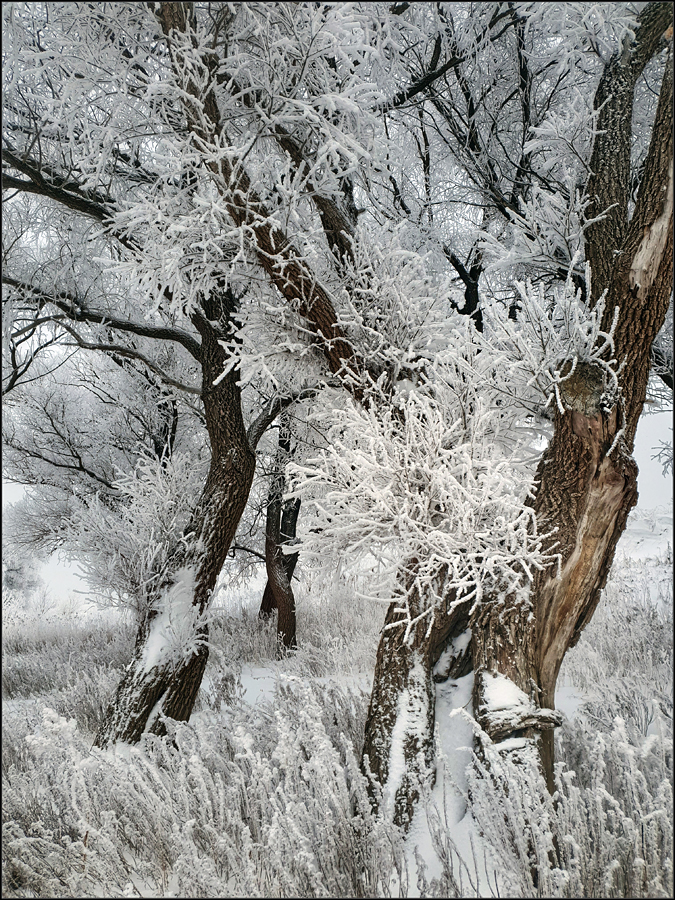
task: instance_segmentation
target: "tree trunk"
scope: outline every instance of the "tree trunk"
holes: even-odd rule
[[[259,616],[267,619],[274,610],[278,610],[277,631],[279,648],[293,649],[297,648],[295,601],[291,583],[291,579],[299,554],[284,555],[282,547],[295,537],[300,500],[283,503],[283,495],[285,487],[285,466],[291,452],[291,435],[288,415],[284,415],[280,418],[278,447],[268,497],[266,521],[266,538],[265,555],[268,580],[264,591]]]
[[[553,438],[541,459],[536,476],[539,486],[534,505],[542,530],[556,528],[561,567],[536,573],[528,596],[484,601],[471,618],[471,664],[474,670],[473,707],[476,719],[495,743],[517,735],[538,739],[542,767],[550,790],[553,786],[553,729],[562,719],[554,709],[556,680],[566,651],[574,646],[595,611],[629,513],[637,501],[637,467],[631,455],[635,433],[646,395],[651,347],[665,319],[672,289],[673,205],[672,66],[667,63],[643,178],[631,222],[627,223],[627,201],[613,208],[604,226],[589,229],[586,252],[594,276],[592,303],[607,289],[603,329],[609,332],[616,306],[620,313],[614,337],[614,356],[621,364],[621,399],[606,397],[606,376],[601,365],[578,362],[573,376],[562,383],[561,398],[565,409],[556,411]],[[403,645],[396,632],[384,631],[379,646],[364,749],[370,768],[387,791],[395,736],[403,739],[406,773],[395,773],[395,816],[400,825],[409,822],[418,793],[415,784],[431,764],[434,718],[431,667],[443,642],[451,642],[467,628],[460,615],[439,620],[435,635],[416,637],[411,645]],[[631,142],[630,118],[633,86],[673,16],[669,3],[646,6],[634,49],[627,54],[631,80],[630,104],[624,82],[628,75],[610,60],[596,97],[614,142]],[[613,149],[594,149],[591,162],[595,214],[617,202]],[[501,678],[511,681],[509,706],[495,700],[494,681]],[[404,728],[414,692],[419,696],[416,735]],[[395,602],[387,614],[387,624],[395,622],[398,614]],[[456,658],[452,664],[466,670],[469,660]],[[612,78],[619,78],[619,87],[612,96]]]
[[[382,802],[394,824],[409,827],[422,784],[433,783],[435,776],[434,758],[435,682],[467,674],[471,667],[470,658],[464,650],[454,651],[450,643],[453,637],[466,631],[469,623],[468,610],[470,603],[457,601],[454,594],[446,598],[444,611],[438,611],[431,632],[423,624],[412,630],[406,641],[406,622],[401,613],[401,604],[396,601],[389,605],[379,643],[372,691],[366,723],[363,756],[369,771],[383,788]],[[419,596],[414,577],[417,562],[413,559],[406,568],[406,584],[408,607],[412,619],[423,611],[425,605]],[[445,649],[442,672],[435,674],[433,669]],[[446,573],[439,572],[438,584],[442,584]],[[376,792],[371,792],[372,801],[377,804]]]
[[[530,593],[531,620],[521,616],[516,623],[487,609],[474,631],[473,646],[475,670],[474,709],[484,708],[483,726],[493,740],[501,740],[515,732],[502,729],[502,723],[484,703],[487,677],[497,672],[507,676],[531,698],[534,733],[539,732],[542,764],[549,788],[553,789],[553,715],[556,680],[566,651],[575,645],[596,609],[630,511],[637,502],[637,467],[631,455],[637,426],[645,401],[652,345],[665,319],[672,289],[673,217],[672,65],[666,66],[643,179],[630,224],[616,218],[603,229],[590,231],[587,254],[593,265],[594,297],[607,290],[603,329],[609,331],[616,306],[620,313],[614,337],[614,356],[623,366],[620,378],[621,398],[611,400],[605,394],[606,378],[601,366],[582,362],[560,388],[564,411],[556,410],[554,435],[537,468],[539,486],[534,506],[542,529],[556,528],[561,561],[559,573],[549,569],[536,574]],[[607,185],[615,181],[609,157],[603,160],[593,151],[593,183],[600,198],[615,200]],[[669,4],[652,4],[645,18],[652,47],[673,15]],[[606,104],[608,129],[616,116],[611,103],[621,104],[620,92]],[[609,90],[604,78],[598,93]],[[597,174],[604,162],[604,178]],[[605,280],[595,279],[596,270]],[[607,243],[614,237],[620,244]]]
[[[203,492],[192,518],[187,545],[174,556],[173,580],[158,589],[155,604],[139,629],[133,658],[125,671],[96,736],[95,744],[102,747],[113,741],[138,742],[144,732],[166,733],[160,715],[186,722],[191,713],[202,679],[208,656],[208,629],[203,617],[248,498],[255,467],[255,455],[249,445],[241,411],[240,390],[237,385],[238,373],[234,370],[214,387],[214,382],[224,369],[226,358],[216,332],[206,319],[195,317],[195,323],[202,334],[203,399],[212,452],[211,464]],[[173,627],[180,632],[182,646],[169,647],[166,633]]]
[[[288,544],[296,538],[297,524],[301,502],[299,497],[289,501],[284,502],[282,506],[280,529],[280,545]],[[278,607],[270,581],[267,580],[263,594],[259,614],[260,619],[268,620]],[[299,556],[298,553],[290,554],[282,553],[281,559],[285,568],[287,580],[291,582]]]
[[[363,756],[367,759],[370,771],[383,788],[382,800],[385,810],[396,824],[406,827],[410,824],[421,785],[432,777],[434,753],[433,737],[435,716],[435,693],[429,658],[429,642],[424,639],[424,629],[415,629],[410,642],[403,641],[405,626],[400,620],[399,604],[393,602],[388,610],[378,650],[373,686],[366,723]]]

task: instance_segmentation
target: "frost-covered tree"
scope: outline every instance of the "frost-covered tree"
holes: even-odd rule
[[[3,163],[3,184],[14,219],[5,244],[4,272],[7,374],[10,389],[31,377],[38,357],[52,364],[54,343],[65,343],[137,361],[165,385],[201,397],[212,453],[207,483],[163,576],[155,582],[148,615],[141,624],[136,664],[130,667],[98,740],[124,737],[136,741],[148,723],[148,716],[162,696],[164,712],[181,719],[189,716],[206,660],[205,625],[200,623],[196,654],[188,654],[184,666],[176,668],[172,648],[146,671],[141,659],[146,638],[163,628],[162,611],[171,617],[171,604],[184,611],[182,584],[193,583],[196,613],[204,612],[247,499],[255,464],[254,449],[266,426],[293,397],[273,395],[246,429],[244,424],[237,366],[225,371],[235,312],[243,291],[221,263],[213,266],[223,247],[213,246],[203,259],[205,268],[186,257],[178,262],[177,284],[164,283],[163,268],[169,246],[145,227],[142,214],[135,223],[123,216],[172,201],[178,205],[169,213],[175,225],[181,204],[192,212],[200,210],[198,185],[184,166],[184,146],[162,164],[162,133],[184,140],[185,117],[172,112],[165,99],[153,98],[155,80],[169,61],[165,40],[158,40],[157,21],[149,9],[134,4],[103,6],[65,4],[6,8],[5,95],[7,114]],[[179,348],[178,377],[173,377],[161,363],[168,346]],[[237,254],[236,241],[226,239],[230,262]],[[143,256],[144,277],[131,272]],[[203,383],[190,383],[195,367]],[[39,61],[46,42],[45,66]],[[174,584],[176,571],[186,579]],[[138,53],[138,64],[126,57]],[[104,170],[106,186],[98,184]],[[102,64],[108,76],[100,78]]]
[[[529,355],[542,341],[553,370],[553,437],[538,467],[533,505],[541,531],[555,531],[560,567],[538,570],[524,595],[486,597],[480,607],[457,604],[440,632],[440,647],[452,641],[444,672],[458,675],[474,667],[474,713],[492,739],[538,734],[548,781],[552,784],[552,730],[556,676],[566,650],[575,643],[596,606],[628,513],[636,501],[636,472],[630,454],[644,400],[652,353],[672,293],[672,16],[666,4],[593,6],[578,4],[517,6],[513,4],[439,5],[427,46],[436,66],[445,55],[450,67],[442,82],[429,77],[414,110],[400,119],[397,130],[417,152],[417,169],[403,166],[391,181],[395,205],[419,225],[419,244],[435,238],[460,278],[464,293],[462,308],[489,340],[505,333],[519,365],[526,362],[531,384],[540,383]],[[433,709],[430,674],[421,691],[414,654],[406,664],[397,639],[384,636],[379,655],[365,745],[372,769],[386,782],[393,753],[392,736],[411,696],[421,695],[421,708]],[[566,279],[578,293],[576,314],[596,319],[583,326],[589,340],[570,340],[578,329],[565,327],[568,340],[558,344],[548,320],[569,320],[568,304],[536,298],[537,284],[550,287]],[[415,758],[431,755],[431,713],[398,732],[412,771],[425,769]],[[521,691],[519,703],[490,703],[493,674],[506,675]],[[408,80],[424,83],[423,43],[402,57],[416,67]],[[464,206],[447,238],[439,218],[448,218],[451,202]],[[400,817],[406,819],[415,790],[400,784]],[[420,638],[429,669],[438,653],[436,640]],[[469,624],[471,636],[470,661],[461,635]],[[513,289],[513,277],[530,281],[520,295]],[[417,8],[418,20],[433,17],[429,7]],[[388,617],[392,625],[402,614],[392,605]],[[661,376],[669,382],[672,358]],[[606,364],[616,359],[615,375]]]
[[[139,341],[97,344],[83,339],[81,328],[68,327],[46,354],[31,361],[30,375],[21,376],[5,393],[3,413],[3,476],[29,488],[24,498],[11,511],[7,538],[23,552],[60,550],[75,556],[87,572],[92,589],[104,601],[122,603],[143,618],[148,596],[182,530],[203,478],[204,443],[199,409],[147,367]],[[164,371],[176,365],[171,345],[162,348]],[[30,310],[16,311],[17,321]]]
[[[434,665],[443,654],[445,675],[475,671],[475,717],[495,742],[519,735],[540,743],[545,772],[551,776],[555,681],[562,659],[592,615],[636,493],[632,445],[647,386],[652,346],[665,319],[672,285],[672,16],[668,3],[631,4],[214,4],[164,3],[6,5],[3,165],[8,204],[35,202],[42,214],[15,227],[32,240],[8,238],[4,278],[8,308],[30,307],[34,319],[7,334],[10,383],[22,379],[39,349],[64,329],[98,345],[113,331],[174,344],[201,368],[201,396],[212,455],[206,485],[152,607],[97,741],[138,740],[144,730],[163,732],[162,715],[187,719],[205,669],[208,601],[249,496],[260,434],[295,397],[313,394],[325,443],[314,465],[297,459],[298,496],[307,492],[320,521],[307,520],[306,552],[320,544],[375,570],[368,591],[390,604],[379,647],[364,751],[398,822],[408,822],[420,783],[433,766]],[[542,435],[551,440],[535,472],[533,444]],[[242,408],[254,408],[250,398],[265,398],[246,426]]]

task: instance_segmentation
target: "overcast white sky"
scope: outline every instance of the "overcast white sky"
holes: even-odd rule
[[[673,507],[673,479],[671,475],[664,477],[660,462],[651,458],[661,441],[672,441],[673,417],[671,411],[642,416],[637,431],[634,454],[639,468],[638,482],[639,496],[638,506],[642,509],[652,509],[658,507]],[[76,574],[76,566],[54,556],[44,566],[40,573],[53,599],[58,602],[67,598],[72,592],[86,590],[86,583]],[[15,502],[23,495],[23,487],[3,483],[2,506]]]

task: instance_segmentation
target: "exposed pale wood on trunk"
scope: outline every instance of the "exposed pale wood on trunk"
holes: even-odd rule
[[[626,36],[621,50],[606,65],[594,98],[594,108],[599,111],[592,153],[589,165],[591,173],[585,189],[591,201],[586,213],[588,219],[601,216],[599,220],[590,224],[586,231],[586,257],[590,263],[592,272],[591,303],[595,303],[610,282],[615,265],[615,254],[623,247],[628,227],[628,209],[632,136],[632,117],[635,86],[646,65],[656,52],[664,33],[672,21],[672,4],[665,2],[647,4],[639,14],[634,46],[630,34]]]
[[[620,376],[621,400],[611,408],[604,396],[605,381],[601,367],[581,364],[561,390],[564,412],[556,410],[554,434],[536,473],[540,483],[534,506],[542,530],[556,526],[562,565],[559,574],[549,569],[536,575],[530,594],[536,629],[534,641],[528,640],[527,628],[521,630],[522,663],[514,667],[507,630],[499,623],[486,667],[506,674],[527,693],[530,667],[539,690],[536,701],[553,710],[557,676],[566,651],[575,644],[596,609],[630,510],[637,503],[637,467],[630,454],[646,393],[651,346],[664,321],[672,288],[673,206],[672,67],[667,67],[663,81],[646,166],[631,223],[613,213],[602,228],[589,228],[587,256],[591,260],[595,298],[607,288],[604,328],[609,330],[616,305],[621,310],[615,336],[615,356],[624,366]],[[644,28],[637,52],[643,68],[645,47],[654,49],[672,16],[670,4],[651,4],[641,15]],[[612,153],[593,153],[597,170],[589,185],[613,183],[627,193],[628,183],[616,179]],[[549,787],[553,787],[553,744],[551,732],[542,731],[542,762]],[[623,69],[613,99],[607,100],[606,122],[612,123],[611,106],[616,105],[624,116]],[[609,64],[598,91],[601,97],[610,90],[614,62]],[[615,134],[615,139],[630,142],[630,131]]]

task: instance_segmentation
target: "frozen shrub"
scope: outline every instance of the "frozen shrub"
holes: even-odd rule
[[[388,892],[393,872],[403,881],[402,845],[399,832],[374,815],[348,732],[365,714],[364,697],[332,688],[311,688],[292,678],[277,690],[273,706],[231,709],[227,717],[200,716],[193,726],[168,722],[173,741],[151,738],[138,748],[121,745],[110,751],[93,750],[76,725],[48,709],[24,739],[30,766],[10,764],[4,774],[3,891],[14,896],[90,896],[104,885],[107,893],[123,893],[129,884],[163,896],[170,890],[181,896],[369,896]]]
[[[593,727],[605,732],[612,730],[615,716],[620,715],[629,731],[634,729],[644,737],[650,733],[656,720],[660,720],[666,733],[672,734],[673,653],[672,568],[656,564],[656,560],[626,561],[615,566],[607,585],[603,600],[576,647],[568,654],[562,666],[560,680],[567,680],[582,691],[586,699],[579,712]]]
[[[557,765],[556,792],[551,798],[537,768],[532,748],[522,739],[522,747],[507,752],[487,743],[469,778],[473,813],[499,873],[500,893],[521,897],[672,897],[673,883],[672,860],[673,825],[672,753],[665,742],[654,735],[639,747],[629,741],[623,721],[617,719],[611,734],[591,733],[579,729],[567,736],[585,773],[581,779],[563,763]]]

